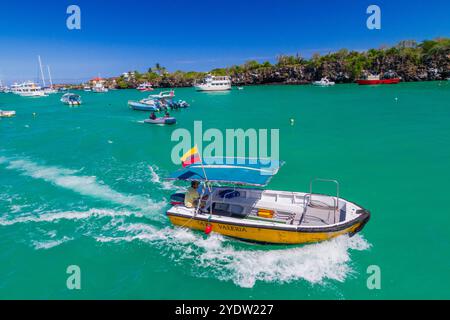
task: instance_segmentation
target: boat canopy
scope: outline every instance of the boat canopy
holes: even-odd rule
[[[239,163],[227,164],[206,164],[196,163],[176,171],[169,176],[166,180],[182,180],[191,181],[195,180],[204,181],[245,185],[260,186],[266,186],[270,180],[278,171],[280,167],[285,162],[274,160],[270,160],[270,163],[254,163],[254,161],[245,160],[245,162],[241,161]]]

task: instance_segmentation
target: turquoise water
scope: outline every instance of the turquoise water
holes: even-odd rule
[[[257,86],[220,94],[199,93],[190,88],[176,89],[177,96],[191,103],[190,109],[171,112],[179,120],[176,126],[152,126],[141,122],[148,114],[127,109],[127,100],[146,96],[134,90],[114,91],[105,94],[81,93],[84,103],[79,109],[60,104],[58,95],[36,99],[0,94],[0,108],[17,110],[16,118],[0,119],[0,298],[77,299],[81,298],[144,299],[230,298],[295,299],[449,298],[450,270],[450,214],[446,206],[450,177],[450,82],[430,82],[380,86],[337,85],[330,88],[307,86]],[[340,180],[342,196],[372,211],[372,219],[361,233],[350,239],[345,236],[324,243],[301,246],[264,246],[172,227],[165,215],[170,194],[183,188],[184,184],[164,181],[163,177],[178,167],[171,162],[171,132],[177,128],[193,129],[193,120],[203,120],[203,128],[280,128],[280,157],[287,163],[269,185],[271,189],[308,191],[310,179],[315,177],[334,178]],[[67,290],[66,267],[77,264],[81,270],[81,290]],[[381,290],[369,290],[366,284],[370,264],[381,268]]]

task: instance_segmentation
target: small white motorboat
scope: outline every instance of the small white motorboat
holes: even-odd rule
[[[159,111],[159,108],[154,104],[156,103],[151,103],[151,100],[146,100],[144,99],[140,101],[128,101],[128,105],[131,109],[139,111]]]
[[[319,81],[315,81],[314,80],[313,85],[320,86],[331,86],[335,85],[335,82],[331,81],[326,77],[323,78]]]
[[[12,117],[16,115],[16,113],[17,112],[13,111],[0,110],[0,117]]]
[[[176,124],[176,118],[168,116],[164,116],[166,117],[161,117],[153,119],[149,118],[144,120],[144,123],[152,124],[167,125],[171,125]]]
[[[61,97],[60,101],[64,103],[65,104],[72,106],[76,106],[81,105],[82,101],[80,96],[76,94],[70,93],[66,93]]]
[[[146,82],[141,84],[136,88],[136,89],[142,92],[151,91],[153,91],[152,85],[150,83]]]
[[[174,90],[169,90],[171,91],[164,91],[160,92],[157,94],[150,95],[149,98],[158,99],[171,99],[175,97]]]

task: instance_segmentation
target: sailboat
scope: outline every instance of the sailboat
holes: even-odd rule
[[[47,94],[51,94],[59,92],[57,90],[53,88],[53,84],[50,70],[50,66],[47,65],[47,69],[49,77],[50,87],[48,88],[44,88],[44,92]]]
[[[57,92],[54,88],[53,90],[53,85],[52,83],[50,70],[49,66],[47,66],[50,80],[50,87],[46,87],[46,86],[42,64],[40,55],[38,55],[38,59],[39,63],[41,77],[43,85],[42,90],[43,90],[45,94],[52,94]]]

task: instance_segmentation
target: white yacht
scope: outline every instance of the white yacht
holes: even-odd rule
[[[31,81],[30,81],[20,84],[15,87],[15,92],[13,93],[16,93],[21,96],[26,97],[42,97],[47,96],[44,91],[40,86],[35,83]]]
[[[204,80],[203,82],[195,86],[198,92],[199,91],[220,91],[231,90],[231,78],[228,76],[218,76],[208,75]]]
[[[21,84],[15,83],[11,85],[10,88],[10,92],[16,94],[18,94],[19,89],[21,88]]]

